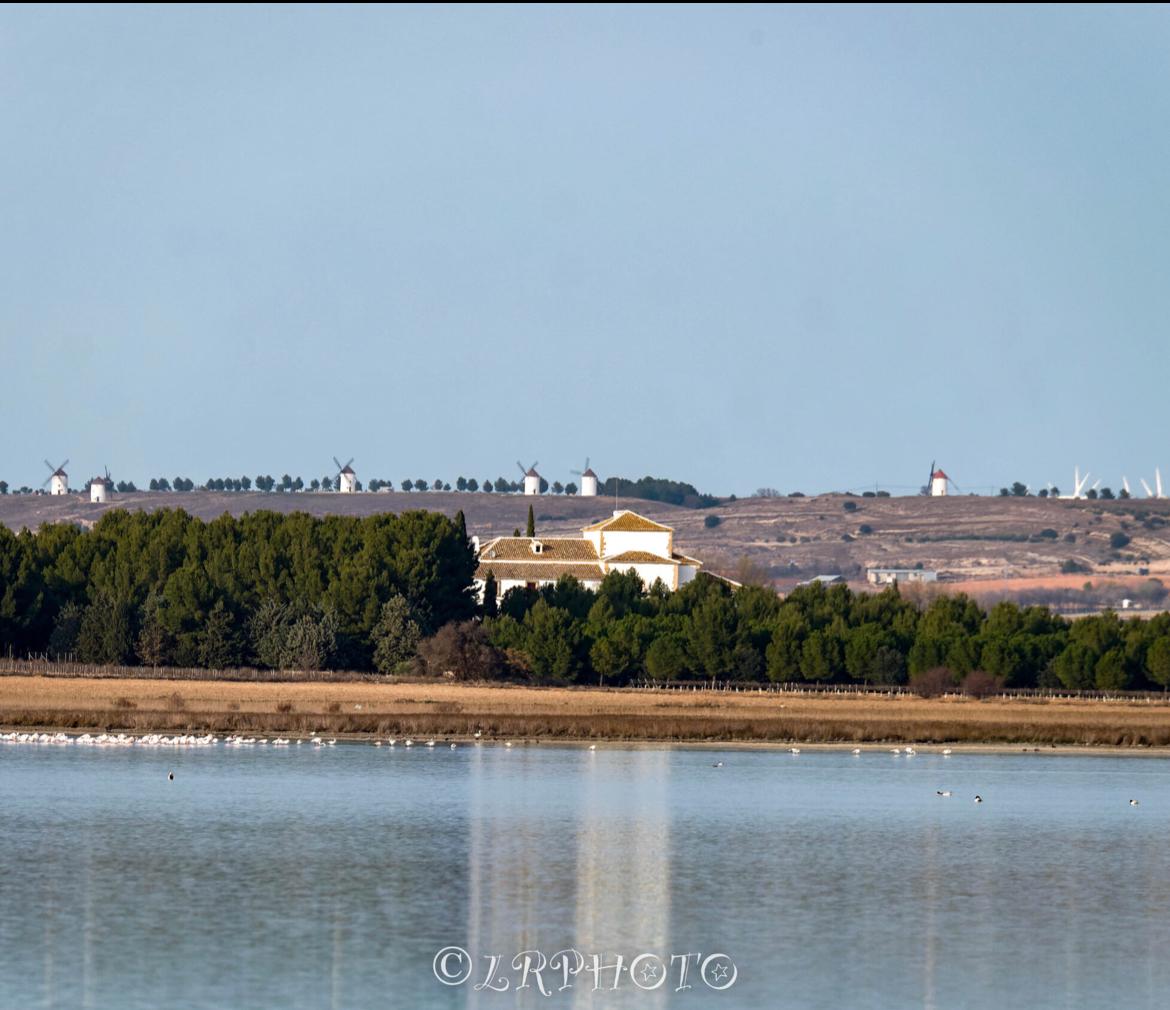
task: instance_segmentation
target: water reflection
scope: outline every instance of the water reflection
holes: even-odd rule
[[[593,985],[612,988],[618,954],[625,960],[619,991],[634,989],[627,972],[631,959],[644,952],[667,956],[671,906],[668,790],[671,758],[666,751],[602,752],[575,750],[562,754],[557,780],[550,789],[548,754],[479,747],[470,754],[468,769],[468,950],[479,957],[475,981],[483,982],[489,966],[483,955],[503,955],[500,974],[509,979],[513,988],[523,980],[512,959],[524,950],[539,950],[547,959],[573,949],[583,955],[587,966],[598,953],[600,971],[581,970],[563,993],[575,1006],[596,1005]],[[468,1007],[500,1006],[498,993],[468,986]],[[559,962],[541,973],[549,992],[560,993],[566,979]],[[666,986],[649,992],[638,991],[638,1006],[661,1006]],[[531,990],[519,994],[520,1006],[541,998]]]
[[[979,756],[894,763],[887,756],[783,753],[485,747],[410,754],[356,747],[317,753],[86,754],[30,750],[0,750],[0,1007],[341,1009],[705,1006],[716,998],[702,988],[675,994],[673,977],[659,990],[593,994],[590,973],[548,1000],[531,989],[516,993],[511,959],[526,947],[550,954],[570,946],[611,965],[617,954],[726,950],[740,969],[739,982],[717,1002],[729,1010],[993,1007],[1161,1007],[1170,984],[1170,852],[1164,842],[1170,822],[1170,763],[1158,760]],[[432,974],[432,956],[447,943],[506,958],[507,993],[441,987]]]

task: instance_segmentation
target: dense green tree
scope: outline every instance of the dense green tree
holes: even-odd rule
[[[581,639],[580,629],[566,612],[550,606],[544,599],[539,599],[524,617],[525,649],[531,661],[531,670],[539,677],[561,680],[568,680],[577,672],[578,662],[576,651]]]
[[[680,634],[672,632],[658,636],[648,647],[645,657],[646,673],[655,680],[670,680],[683,678],[689,673],[689,667],[685,641]]]
[[[536,531],[534,513],[531,503],[528,508],[526,528],[525,537],[532,538],[536,536]]]
[[[1155,640],[1150,646],[1146,655],[1146,660],[1149,678],[1156,684],[1164,689],[1170,688],[1170,636],[1163,635]]]
[[[49,655],[58,660],[69,658],[76,654],[81,627],[86,609],[76,602],[70,601],[63,606],[59,612],[52,632],[49,639],[48,648]]]
[[[77,642],[77,652],[81,661],[88,663],[118,665],[128,661],[132,654],[132,627],[130,607],[125,600],[119,599],[111,592],[102,590],[85,609],[78,629]]]
[[[209,669],[230,669],[242,665],[242,644],[235,617],[222,600],[218,600],[213,606],[207,616],[199,638],[198,649],[199,665]]]
[[[484,581],[482,609],[483,615],[487,618],[495,617],[498,611],[498,587],[494,573],[489,570]]]
[[[375,668],[380,672],[386,674],[392,673],[401,664],[414,657],[422,634],[419,627],[412,617],[409,606],[404,597],[397,594],[383,604],[379,619],[372,632],[374,647],[373,659]]]

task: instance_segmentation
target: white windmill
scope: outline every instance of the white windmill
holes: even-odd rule
[[[90,482],[90,499],[91,503],[105,503],[108,499],[108,495],[113,489],[113,484],[109,474],[108,467],[104,467],[104,476],[100,476],[93,478]]]
[[[536,470],[537,462],[535,462],[526,470],[522,463],[517,460],[517,465],[524,476],[523,493],[526,495],[540,495],[541,476]]]
[[[67,459],[57,467],[53,466],[46,458],[44,462],[51,475],[43,481],[41,487],[49,486],[49,494],[55,496],[68,494],[68,477],[64,467],[69,464]]]
[[[940,497],[948,495],[948,485],[954,486],[957,491],[957,486],[941,468],[936,468],[935,462],[932,462],[929,485],[929,495],[933,497]]]
[[[580,497],[590,497],[597,496],[598,492],[598,478],[596,474],[590,467],[590,458],[586,457],[584,471],[578,471],[574,470],[570,471],[581,478],[579,493]]]
[[[353,460],[352,456],[344,465],[340,463],[335,455],[332,459],[338,468],[337,477],[337,482],[338,491],[342,493],[355,493],[357,489],[357,480],[355,472],[351,467]]]
[[[1155,468],[1155,485],[1153,490],[1144,478],[1140,480],[1147,497],[1160,499],[1164,497],[1160,468]]]

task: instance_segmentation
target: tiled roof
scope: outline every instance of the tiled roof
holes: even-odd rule
[[[480,562],[474,577],[481,581],[485,581],[489,572],[493,573],[497,582],[504,580],[539,581],[554,581],[564,575],[571,575],[583,582],[600,582],[604,575],[599,564],[574,563],[550,564],[536,560],[532,561]]]
[[[679,563],[671,559],[645,551],[628,551],[619,555],[604,558],[606,564],[628,563],[633,564],[650,564],[671,565]]]
[[[672,555],[673,560],[682,564],[699,567],[702,567],[702,562],[692,557],[677,552],[673,552]]]
[[[500,537],[486,543],[481,549],[479,557],[480,562],[497,561],[518,561],[549,564],[569,562],[598,562],[598,555],[592,542],[584,538],[552,537],[548,538]],[[540,554],[533,553],[531,545],[534,539],[543,546]]]
[[[602,531],[607,532],[673,532],[672,528],[657,523],[647,518],[627,510],[622,510],[610,518],[585,527],[584,532]]]

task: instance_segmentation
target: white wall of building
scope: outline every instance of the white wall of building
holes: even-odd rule
[[[611,571],[618,571],[622,572],[633,571],[639,576],[644,586],[647,590],[654,585],[655,581],[660,579],[667,588],[673,591],[678,588],[676,566],[667,564],[657,565],[646,563],[617,563],[606,567]]]
[[[356,493],[356,483],[357,481],[356,474],[351,471],[347,472],[342,471],[339,476],[339,491],[342,493]]]
[[[96,480],[90,483],[90,499],[92,503],[103,503],[107,501],[107,497],[108,485],[102,480]]]
[[[598,545],[600,554],[604,557],[617,555],[630,551],[643,551],[667,558],[671,557],[672,549],[672,533],[668,531],[655,531],[619,532],[599,531],[600,541]]]
[[[597,496],[598,492],[598,481],[596,476],[591,474],[582,475],[579,493],[581,497],[590,497]]]
[[[50,495],[64,495],[68,493],[67,481],[66,477],[55,474],[50,478]]]
[[[538,475],[526,474],[524,478],[524,495],[539,495],[540,491],[540,479]]]
[[[932,477],[930,492],[931,496],[947,496],[947,480],[943,477]]]

